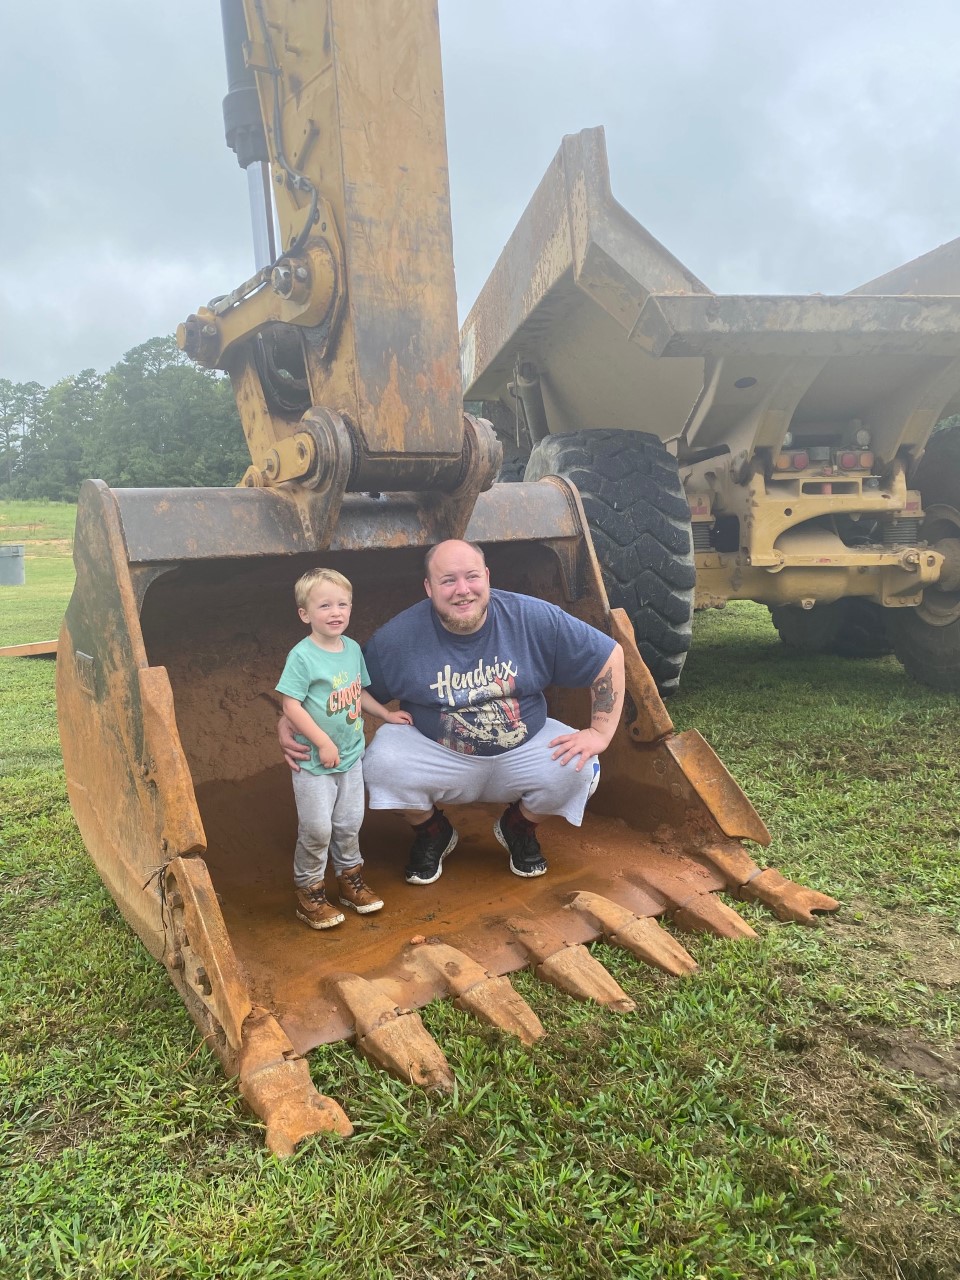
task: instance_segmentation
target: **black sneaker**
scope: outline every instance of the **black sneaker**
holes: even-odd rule
[[[441,809],[435,807],[433,814],[427,821],[413,827],[416,835],[410,851],[409,862],[404,873],[407,884],[430,885],[441,877],[443,859],[457,846],[458,834]]]
[[[504,812],[494,826],[494,833],[498,841],[510,854],[509,868],[518,877],[531,878],[547,873],[548,865],[536,836],[536,824],[531,823],[522,816],[518,802],[514,802]]]

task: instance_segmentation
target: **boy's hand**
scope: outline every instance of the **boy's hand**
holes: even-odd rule
[[[329,746],[318,748],[320,762],[325,768],[329,769],[337,767],[340,763],[340,756],[335,744],[331,741]]]
[[[407,711],[397,710],[398,711],[388,712],[384,717],[387,723],[398,724],[412,725],[413,721],[412,716]]]

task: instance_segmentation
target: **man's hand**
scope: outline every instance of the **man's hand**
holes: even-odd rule
[[[300,762],[310,758],[310,746],[296,740],[294,727],[291,722],[286,716],[282,716],[278,723],[278,736],[282,753],[287,764],[295,772],[300,772]]]
[[[579,760],[574,769],[579,772],[590,759],[605,749],[607,742],[597,730],[589,728],[560,736],[550,741],[550,746],[557,749],[552,752],[553,759],[564,765],[574,759]]]

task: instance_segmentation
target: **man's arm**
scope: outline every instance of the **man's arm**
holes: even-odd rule
[[[576,771],[580,771],[589,758],[605,750],[614,735],[622,713],[625,689],[624,655],[620,645],[616,644],[590,685],[591,701],[591,728],[556,737],[550,744],[554,748],[553,757],[563,765],[577,757]]]
[[[311,754],[309,746],[297,740],[294,726],[291,721],[286,715],[282,715],[278,723],[278,736],[282,753],[287,764],[295,772],[299,772],[301,762],[309,759]]]
[[[283,695],[283,709],[284,715],[298,733],[305,737],[317,747],[321,764],[326,768],[335,768],[339,763],[339,752],[334,742],[325,731],[320,728],[300,702],[288,695]]]

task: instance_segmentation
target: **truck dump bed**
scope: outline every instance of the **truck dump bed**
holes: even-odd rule
[[[718,296],[663,247],[612,197],[602,128],[566,137],[462,327],[461,350],[465,399],[513,404],[509,387],[526,361],[538,370],[549,431],[554,434],[599,428],[643,431],[680,444],[680,457],[714,449],[749,457],[757,448],[779,449],[786,433],[816,426],[828,432],[855,419],[870,419],[875,452],[890,461],[901,448],[921,445],[938,419],[960,402],[960,296],[944,296],[943,275],[960,255],[955,245],[935,252],[922,270],[902,269],[873,283],[889,295]],[[929,288],[929,296],[907,296],[906,284]]]

